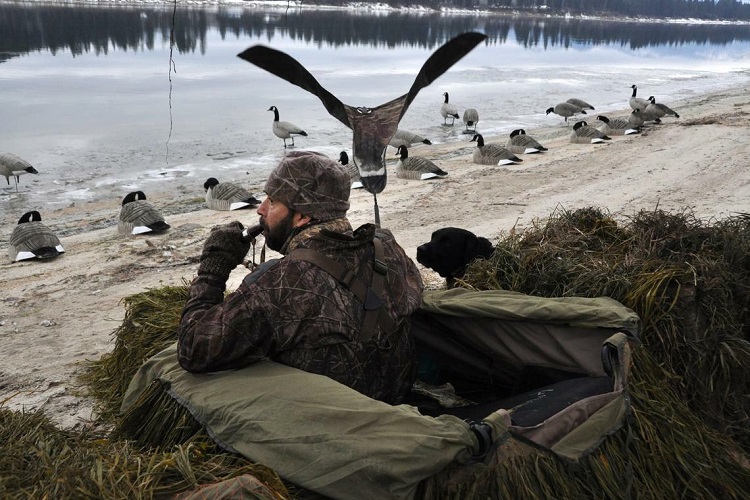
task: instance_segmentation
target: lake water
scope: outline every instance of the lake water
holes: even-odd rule
[[[664,103],[747,83],[750,79],[750,30],[747,25],[678,24],[561,19],[526,19],[474,14],[346,10],[300,10],[269,7],[140,5],[112,7],[0,2],[0,150],[15,153],[31,162],[41,174],[21,176],[19,194],[0,179],[0,210],[19,215],[30,209],[47,210],[90,200],[112,199],[115,207],[126,193],[137,188],[147,193],[173,190],[187,197],[203,196],[202,184],[208,176],[240,182],[256,192],[284,151],[283,142],[272,134],[270,105],[278,106],[282,118],[303,127],[310,136],[296,139],[297,148],[319,150],[337,159],[339,151],[351,149],[351,132],[328,114],[318,98],[236,57],[241,51],[258,42],[285,51],[305,65],[324,87],[348,104],[374,107],[407,92],[424,60],[445,41],[462,32],[476,30],[488,34],[488,39],[417,96],[400,125],[438,142],[468,141],[461,124],[446,128],[439,111],[445,91],[460,110],[474,106],[480,113],[479,131],[486,135],[504,134],[513,129],[563,125],[560,116],[544,114],[547,108],[570,97],[584,98],[602,112],[624,110],[634,82],[643,98],[653,94]],[[174,24],[175,43],[170,64],[170,34]]]

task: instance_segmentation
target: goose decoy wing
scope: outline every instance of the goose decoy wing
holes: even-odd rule
[[[353,148],[353,160],[359,169],[362,182],[366,190],[374,194],[382,192],[386,184],[385,151],[390,140],[397,128],[399,122],[420,90],[429,85],[477,45],[486,38],[485,34],[470,32],[455,37],[435,51],[423,65],[407,93],[375,108],[357,107],[344,104],[331,93],[321,86],[313,76],[297,61],[285,53],[260,45],[253,46],[238,54],[239,57],[317,96],[331,115],[354,131]]]

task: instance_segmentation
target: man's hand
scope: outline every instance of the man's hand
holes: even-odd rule
[[[205,242],[198,269],[198,275],[211,275],[226,281],[234,268],[241,264],[251,245],[251,239],[243,237],[243,225],[239,222],[235,221],[225,225],[214,227]]]

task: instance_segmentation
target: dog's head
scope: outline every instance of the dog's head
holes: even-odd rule
[[[442,277],[446,278],[450,285],[454,279],[463,275],[469,263],[478,257],[489,258],[493,251],[493,245],[487,238],[479,237],[469,231],[459,228],[449,227],[440,229],[432,233],[431,240],[427,243],[420,245],[417,249],[417,261],[426,267],[433,269]]]

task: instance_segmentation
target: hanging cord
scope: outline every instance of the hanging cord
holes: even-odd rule
[[[172,102],[172,70],[176,75],[176,65],[173,56],[173,51],[175,43],[175,28],[176,18],[177,0],[174,0],[172,18],[172,22],[170,34],[169,67],[168,77],[169,83],[169,120],[170,124],[168,137],[165,146],[165,160],[168,165],[169,160],[169,141],[170,141],[173,129]]]

